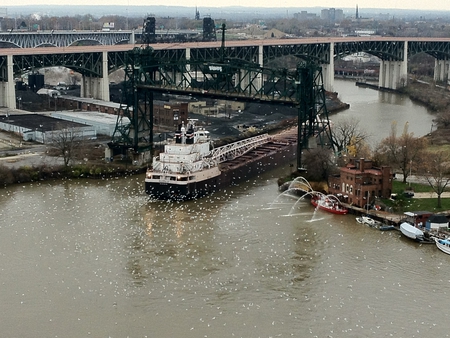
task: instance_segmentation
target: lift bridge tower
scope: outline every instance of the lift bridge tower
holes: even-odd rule
[[[108,150],[111,157],[118,154],[131,158],[133,162],[141,164],[151,161],[153,149],[153,92],[162,92],[198,96],[206,96],[211,98],[275,104],[298,108],[298,138],[297,169],[303,169],[302,151],[309,148],[313,142],[322,146],[332,148],[331,130],[327,112],[321,67],[304,56],[293,70],[264,68],[254,63],[229,58],[222,54],[216,60],[206,61],[194,61],[179,59],[175,61],[165,60],[150,47],[136,48],[128,53],[126,58],[124,87],[122,91],[121,112],[118,117],[115,131]],[[224,53],[225,48],[220,49]]]

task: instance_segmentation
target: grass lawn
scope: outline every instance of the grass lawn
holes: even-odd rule
[[[450,210],[450,198],[441,198],[441,208],[437,208],[437,198],[408,198],[403,195],[403,192],[410,189],[409,183],[403,183],[399,181],[393,181],[392,191],[398,195],[397,199],[393,200],[387,199],[383,199],[383,202],[388,206],[393,208],[394,212],[401,213],[408,211],[421,211],[440,212]],[[433,191],[431,187],[427,185],[415,183],[411,183],[411,189],[415,192],[420,192],[424,193]]]

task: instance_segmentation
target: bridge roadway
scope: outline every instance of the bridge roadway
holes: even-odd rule
[[[450,64],[450,38],[396,37],[365,36],[367,37],[332,37],[289,39],[243,40],[226,41],[225,54],[229,57],[255,63],[262,67],[271,59],[287,55],[305,55],[313,58],[322,66],[323,82],[326,89],[332,91],[334,80],[334,60],[359,52],[367,52],[380,58],[379,87],[396,89],[407,84],[407,61],[409,56],[424,52],[436,58],[434,76],[436,81],[448,81]],[[142,45],[130,44],[113,45],[27,48],[0,48],[0,105],[15,109],[16,103],[14,81],[15,75],[37,70],[44,67],[63,66],[79,72],[83,75],[81,96],[109,101],[108,73],[123,66],[125,52]],[[151,44],[159,60],[168,60],[173,62],[189,60],[194,61],[219,60],[221,55],[221,41],[207,42],[167,43]]]
[[[102,45],[114,45],[124,43],[134,44],[136,40],[140,40],[142,36],[142,29],[134,30],[110,30],[106,31],[100,30],[50,30],[28,31],[19,31],[15,30],[4,32],[0,32],[0,44],[11,45],[20,48],[32,48],[49,46],[58,47],[67,47],[83,41],[94,41]],[[199,39],[203,37],[203,31],[195,30],[155,30],[155,37],[156,41],[191,41],[194,39]]]

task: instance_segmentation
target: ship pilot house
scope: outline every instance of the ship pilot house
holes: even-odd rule
[[[329,193],[335,195],[345,202],[359,207],[364,208],[367,204],[371,204],[376,197],[389,197],[392,190],[392,183],[393,175],[389,166],[375,167],[371,160],[367,160],[363,158],[359,159],[353,158],[345,167],[341,167],[339,175],[331,175],[328,180]]]

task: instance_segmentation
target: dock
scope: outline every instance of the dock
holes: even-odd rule
[[[377,221],[382,223],[386,225],[393,225],[399,228],[400,222],[406,217],[403,215],[391,213],[385,211],[377,210],[372,210],[374,209],[368,210],[352,205],[344,203],[341,204],[348,209],[350,214],[361,215],[368,215]]]

